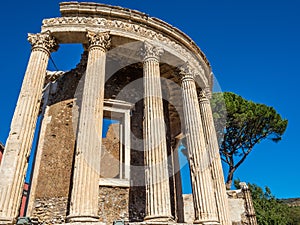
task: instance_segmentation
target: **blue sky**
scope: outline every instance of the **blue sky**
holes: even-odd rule
[[[299,101],[298,84],[300,80],[298,67],[300,59],[300,1],[296,0],[254,0],[250,1],[232,0],[218,0],[202,1],[194,0],[178,1],[174,0],[154,1],[145,0],[141,1],[133,0],[102,0],[101,3],[116,5],[138,10],[159,18],[177,27],[190,36],[204,52],[212,65],[213,71],[223,91],[229,91],[237,93],[247,99],[272,106],[285,118],[289,120],[288,127],[282,141],[276,144],[269,141],[264,141],[256,147],[245,162],[238,170],[235,177],[245,181],[255,183],[261,186],[269,186],[276,197],[300,197],[300,159],[298,129],[300,122],[298,114],[299,110]],[[9,131],[9,127],[30,52],[30,46],[27,40],[27,33],[39,33],[42,19],[59,16],[59,1],[55,0],[35,1],[2,1],[0,44],[2,44],[0,54],[1,81],[0,106],[0,141],[5,142]],[[58,52],[52,56],[59,69],[64,70],[72,68],[79,61],[80,53],[80,48],[71,49],[63,45]],[[50,62],[49,68],[54,69]]]

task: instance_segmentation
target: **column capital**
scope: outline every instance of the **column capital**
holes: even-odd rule
[[[205,87],[204,90],[205,93],[207,98],[210,99],[212,98],[212,91],[210,87]]]
[[[153,45],[150,43],[146,41],[143,44],[143,46],[141,54],[144,62],[151,59],[158,61],[160,60],[160,56],[164,53],[164,51],[162,47],[158,47]]]
[[[87,30],[87,34],[86,35],[89,41],[89,47],[90,49],[94,47],[99,47],[103,49],[105,51],[109,50],[109,49],[111,46],[111,41],[110,32],[98,32]]]
[[[191,63],[186,62],[186,63],[179,67],[179,74],[181,78],[182,82],[184,80],[190,79],[188,80],[195,80],[196,75],[196,71],[195,70],[190,64]]]
[[[202,88],[199,94],[199,102],[209,102],[209,100],[212,96],[211,97],[211,92],[209,87],[204,87],[206,88]]]
[[[49,54],[52,52],[57,51],[59,47],[59,46],[56,39],[53,37],[49,31],[46,31],[46,32],[34,34],[29,33],[28,36],[28,40],[30,43],[32,47],[32,50],[39,48],[46,50]]]

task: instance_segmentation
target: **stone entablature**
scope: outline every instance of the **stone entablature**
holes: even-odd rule
[[[92,17],[94,18],[99,16],[100,14],[106,17],[114,18],[119,19],[125,21],[131,21],[131,23],[144,24],[155,30],[163,32],[167,35],[181,43],[191,51],[200,56],[205,64],[210,67],[210,64],[205,55],[195,43],[193,40],[180,30],[173,26],[157,18],[151,17],[144,13],[138,11],[115,6],[108,5],[96,3],[92,3],[80,2],[82,3],[74,2],[61,2],[60,7],[61,17]],[[139,28],[137,27],[134,29],[139,30]]]
[[[112,36],[118,36],[125,37],[132,40],[141,41],[150,40],[154,45],[163,47],[165,51],[181,60],[178,65],[184,62],[190,62],[192,67],[200,73],[196,75],[200,76],[197,80],[205,87],[212,83],[211,70],[210,65],[204,54],[187,35],[168,24],[156,18],[149,17],[145,14],[135,11],[131,11],[120,7],[116,7],[93,3],[83,3],[65,2],[60,4],[62,17],[46,19],[43,20],[42,32],[50,31],[52,35],[58,39],[60,43],[87,43],[88,41],[85,35],[87,30],[95,30],[103,32],[109,31]],[[72,33],[68,32],[72,29]]]

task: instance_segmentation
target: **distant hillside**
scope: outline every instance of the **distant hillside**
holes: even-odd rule
[[[290,198],[286,199],[280,199],[282,202],[290,206],[300,206],[300,198]]]

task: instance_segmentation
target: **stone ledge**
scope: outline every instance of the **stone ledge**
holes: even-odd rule
[[[0,218],[0,225],[11,225],[15,224],[15,220],[13,218],[1,217]]]
[[[106,223],[100,222],[71,222],[69,223],[64,223],[52,224],[55,225],[106,225]]]
[[[102,222],[69,222],[71,223],[56,224],[52,224],[55,225],[106,225],[106,223]]]
[[[100,178],[99,185],[99,186],[116,187],[122,187],[126,188],[130,187],[130,183],[129,180],[123,179],[106,178]]]

